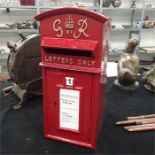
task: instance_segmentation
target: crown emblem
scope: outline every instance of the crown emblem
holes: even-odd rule
[[[66,17],[65,26],[67,30],[72,30],[74,27],[74,22],[71,16],[70,15],[67,19]]]

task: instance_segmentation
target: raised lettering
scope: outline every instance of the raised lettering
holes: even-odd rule
[[[95,60],[80,59],[79,58],[76,62],[73,58],[64,57],[50,56],[45,56],[44,59],[46,62],[50,62],[62,64],[67,64],[71,65],[76,64],[74,65],[82,66],[93,67],[95,64]]]
[[[61,59],[61,63],[64,64],[65,62],[65,58],[63,56]]]
[[[62,57],[57,57],[57,63],[61,63],[61,60],[60,62],[61,58]]]
[[[95,64],[95,60],[92,60],[92,66],[96,65]]]
[[[53,62],[56,62],[57,57],[54,56],[53,58]]]
[[[52,63],[52,57],[50,56],[48,58],[50,63],[51,61]]]
[[[78,59],[78,65],[81,66],[82,62],[81,63],[81,59]]]
[[[73,58],[70,58],[69,60],[71,65],[72,65],[74,61],[73,62]]]
[[[89,67],[93,66],[92,65],[92,61],[90,60],[88,60],[87,65]]]
[[[78,23],[79,27],[77,36],[74,32],[73,37],[76,39],[81,38],[79,37],[83,34],[85,37],[89,37],[88,33],[87,35],[85,31],[87,30],[88,26],[87,19],[82,19],[84,20],[79,20]]]
[[[53,30],[58,33],[55,35],[60,38],[63,37],[63,31],[60,25],[61,24],[61,20],[60,19],[56,19],[53,23]]]
[[[49,62],[48,61],[48,59],[45,55],[45,61]]]
[[[87,66],[87,60],[82,60],[82,66]]]

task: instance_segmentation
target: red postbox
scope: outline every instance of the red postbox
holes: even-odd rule
[[[106,73],[106,69],[108,49],[110,25],[110,18],[94,12],[82,9],[74,8],[60,8],[43,13],[35,17],[36,20],[40,21],[41,44],[42,50],[42,60],[41,64],[43,72],[43,94],[44,98],[43,102],[44,108],[44,133],[45,137],[61,141],[79,145],[95,149],[96,147],[96,140],[102,120],[104,108]]]

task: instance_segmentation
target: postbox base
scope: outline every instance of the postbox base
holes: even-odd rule
[[[77,145],[88,148],[95,150],[96,148],[97,147],[92,144],[79,141],[72,140],[64,138],[57,136],[51,135],[47,134],[49,135],[45,135],[45,138],[47,138],[55,140],[62,142],[65,142],[71,144]]]

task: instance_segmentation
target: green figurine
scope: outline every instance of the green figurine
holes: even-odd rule
[[[146,89],[155,93],[155,63],[154,66],[149,70],[145,72],[143,77],[142,78],[146,83],[144,86]]]
[[[131,39],[130,39],[126,48],[122,54],[121,55],[118,61],[117,68],[117,78],[114,82],[114,85],[124,90],[134,90],[139,87],[139,82],[137,80],[138,75],[139,71],[139,66],[140,66],[139,62],[139,58],[138,57],[134,52],[135,49],[138,44],[139,41],[135,38]]]

